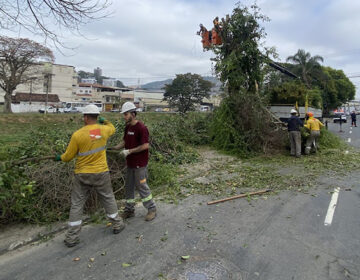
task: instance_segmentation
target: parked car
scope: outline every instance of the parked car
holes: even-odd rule
[[[347,118],[345,114],[346,113],[340,112],[342,113],[335,113],[335,116],[333,118],[333,122],[336,123],[341,121],[341,122],[345,123],[347,122]]]
[[[161,108],[157,108],[156,107],[155,112],[163,112],[163,109]]]
[[[118,108],[114,108],[116,109],[111,109],[110,112],[116,113],[120,113],[121,110]]]
[[[68,108],[63,112],[68,113],[79,113],[80,111],[76,108]]]
[[[48,106],[50,107],[47,107],[46,111],[48,112],[46,113],[61,113],[65,111],[63,110],[65,109],[52,106]],[[38,110],[40,114],[41,113],[45,113],[45,108],[45,107]]]

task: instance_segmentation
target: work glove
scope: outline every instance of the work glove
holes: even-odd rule
[[[121,155],[122,155],[126,158],[130,153],[131,152],[127,149],[125,149],[121,151]]]
[[[54,160],[57,161],[61,161],[61,154],[60,156],[59,154],[55,156]]]
[[[98,122],[101,124],[105,124],[103,123],[107,120],[105,118],[100,116],[98,119]]]

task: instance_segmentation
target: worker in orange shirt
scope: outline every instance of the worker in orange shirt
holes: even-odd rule
[[[312,112],[308,112],[306,117],[307,119],[306,124],[303,126],[310,130],[310,135],[307,139],[306,143],[305,152],[306,155],[310,154],[313,145],[315,153],[317,151],[318,147],[317,141],[320,136],[320,131],[321,129],[324,125],[318,119],[314,118],[313,114]]]
[[[94,188],[102,205],[105,209],[107,215],[113,226],[113,233],[117,234],[121,232],[125,226],[122,219],[119,215],[117,206],[112,188],[109,171],[106,158],[106,144],[108,139],[115,131],[115,127],[108,121],[99,116],[99,124],[96,122],[100,113],[98,107],[94,104],[85,106],[83,112],[85,126],[73,133],[69,144],[64,154],[55,156],[55,161],[69,162],[76,157],[74,185],[73,186],[71,196],[71,205],[69,221],[69,227],[64,242],[67,247],[73,247],[79,243],[79,236],[81,229],[83,209],[89,194],[90,188]]]

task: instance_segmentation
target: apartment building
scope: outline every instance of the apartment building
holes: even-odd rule
[[[29,82],[25,84],[20,84],[13,93],[14,96],[18,92],[32,94],[46,94],[48,90],[48,94],[54,94],[58,96],[61,102],[70,102],[75,94],[75,90],[77,86],[77,77],[74,66],[64,65],[59,64],[39,63],[32,66],[29,72],[31,72],[31,78]],[[4,98],[5,92],[0,88],[0,103],[4,103]],[[46,82],[49,77],[49,83]]]

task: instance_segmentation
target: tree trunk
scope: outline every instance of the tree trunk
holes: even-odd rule
[[[11,104],[11,100],[12,92],[6,92],[4,98],[5,104],[4,109],[4,113],[12,113]]]

